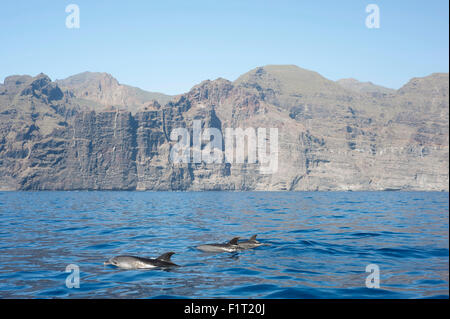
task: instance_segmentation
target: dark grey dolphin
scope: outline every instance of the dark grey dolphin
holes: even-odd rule
[[[170,261],[170,259],[174,252],[169,252],[160,256],[155,259],[146,258],[134,256],[116,256],[109,259],[108,261],[104,262],[104,265],[113,265],[120,268],[125,269],[141,269],[162,268],[166,268],[168,267],[179,266]]]
[[[238,250],[239,250],[238,243],[239,237],[235,237],[227,243],[225,244],[219,244],[221,243],[213,244],[205,244],[197,246],[196,248],[205,252],[234,252]]]
[[[242,242],[238,242],[238,245],[239,249],[250,249],[258,247],[264,245],[264,244],[256,240],[257,235],[255,233],[250,239],[241,241]]]

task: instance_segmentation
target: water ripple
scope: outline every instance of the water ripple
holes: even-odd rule
[[[348,193],[304,192],[245,193],[235,192],[194,193],[138,192],[0,192],[0,297],[5,298],[297,298],[449,298],[448,193],[394,192],[352,192]],[[113,255],[128,254],[154,258],[168,251],[174,251],[173,261],[182,267],[170,270],[119,270],[102,263]],[[226,242],[236,235],[246,239],[255,234],[264,245],[255,249],[236,253],[208,254],[194,249],[199,243]],[[377,264],[380,269],[380,289],[370,289],[365,286],[368,264]],[[65,270],[70,263],[80,267],[80,288],[68,288],[65,283],[68,275]]]

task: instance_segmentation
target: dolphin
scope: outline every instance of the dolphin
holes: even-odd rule
[[[250,239],[241,241],[242,242],[238,242],[238,248],[241,249],[250,249],[258,247],[264,245],[264,244],[256,240],[257,235],[255,233]]]
[[[234,252],[238,250],[239,249],[238,244],[239,237],[232,238],[228,243],[224,244],[219,244],[221,243],[215,244],[205,244],[197,246],[196,248],[205,252]]]
[[[174,253],[175,252],[168,252],[163,254],[155,259],[146,258],[134,256],[116,256],[111,258],[104,263],[104,265],[113,265],[120,268],[125,269],[141,269],[162,268],[166,268],[168,267],[179,266],[169,260]]]

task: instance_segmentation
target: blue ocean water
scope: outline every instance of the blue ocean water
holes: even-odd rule
[[[449,298],[449,193],[427,192],[170,192],[0,192],[0,298],[7,298]],[[182,267],[169,270],[121,270],[102,264],[109,257],[123,254],[154,257],[169,251],[177,252],[171,259]],[[258,233],[258,239],[268,245],[236,253],[207,254],[195,249],[197,244],[226,241],[235,236],[246,238]],[[366,267],[375,263],[380,269],[380,288],[366,288]],[[68,264],[78,265],[80,272],[80,288],[67,288],[65,279],[72,274],[65,271]]]

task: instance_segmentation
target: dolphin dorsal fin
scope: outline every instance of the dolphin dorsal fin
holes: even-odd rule
[[[170,261],[171,256],[176,253],[172,252],[167,252],[156,258],[157,260],[166,261]]]
[[[237,245],[238,243],[238,241],[240,237],[235,237],[229,241],[228,244],[231,245]]]
[[[252,236],[249,240],[250,241],[256,241],[257,234],[256,234]]]

